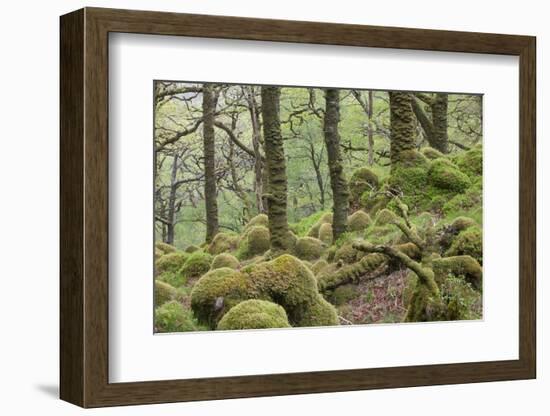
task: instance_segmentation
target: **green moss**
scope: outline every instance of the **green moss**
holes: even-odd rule
[[[470,187],[463,193],[455,196],[443,205],[442,212],[447,216],[452,216],[456,213],[460,213],[469,212],[476,209],[481,208],[482,204],[482,191],[481,187],[479,183],[475,183]]]
[[[169,284],[175,288],[179,288],[187,283],[187,277],[181,274],[179,270],[175,271],[170,271],[164,272],[156,276],[156,280]]]
[[[267,228],[269,223],[268,216],[265,214],[258,214],[249,221],[244,228],[243,231],[245,231],[250,228],[256,226],[262,226]]]
[[[191,306],[193,311],[199,322],[208,326],[212,329],[216,327],[219,320],[224,313],[243,300],[254,297],[250,290],[246,276],[241,272],[228,268],[219,268],[211,271],[201,277],[195,284],[191,293]]]
[[[455,157],[455,161],[460,170],[472,178],[480,177],[482,175],[483,167],[483,152],[482,147],[479,145],[468,151],[460,153]]]
[[[323,259],[320,259],[314,263],[311,269],[314,274],[316,275],[322,270],[326,267],[328,266],[328,264],[327,260]]]
[[[294,248],[294,252],[297,257],[303,260],[314,260],[319,258],[323,253],[326,247],[324,243],[320,240],[316,238],[312,237],[303,237],[298,239]]]
[[[452,277],[448,277],[441,286],[441,290],[442,298],[446,305],[447,309],[447,320],[473,320],[482,318],[482,294],[471,286],[471,284],[460,278]]]
[[[240,259],[246,259],[265,253],[270,247],[270,236],[269,229],[263,226],[258,226],[254,225],[247,229],[241,238],[236,256]]]
[[[445,157],[444,154],[439,151],[438,150],[428,146],[421,149],[421,153],[427,158],[431,160],[432,160]]]
[[[228,253],[220,253],[214,257],[210,269],[212,270],[221,268],[225,267],[233,269],[237,269],[239,266],[239,262],[236,257]]]
[[[215,255],[225,252],[229,252],[235,250],[238,245],[239,236],[234,234],[226,233],[217,233],[216,235],[208,247],[207,250],[210,254]]]
[[[333,218],[333,214],[331,213],[323,213],[317,220],[309,229],[307,232],[307,236],[317,238],[319,237],[319,231],[322,224],[332,224]]]
[[[481,265],[483,262],[483,250],[482,231],[480,227],[472,226],[460,232],[453,241],[450,247],[445,254],[447,256],[453,256],[468,255],[476,259]]]
[[[171,252],[160,257],[155,263],[155,274],[161,274],[167,272],[175,272],[179,270],[183,265],[189,256],[189,254],[184,252]]]
[[[360,210],[353,213],[352,215],[348,216],[347,223],[348,221],[348,227],[350,231],[361,231],[365,229],[370,225],[372,221],[370,216],[365,211]]]
[[[154,296],[155,306],[159,306],[174,299],[176,295],[176,289],[170,285],[157,279],[156,278],[154,289]]]
[[[321,295],[317,295],[315,299],[308,307],[305,311],[300,323],[300,327],[332,326],[339,325],[338,315],[335,307],[325,300]]]
[[[365,239],[373,244],[394,244],[401,238],[402,234],[396,227],[390,224],[378,225],[376,223],[368,228],[365,233]]]
[[[347,284],[338,287],[331,293],[328,299],[333,305],[340,306],[358,297],[359,293],[356,285],[351,284]]]
[[[471,182],[468,176],[462,172],[446,158],[440,158],[432,161],[428,173],[428,179],[430,184],[437,188],[451,191],[459,193],[464,192],[467,188],[471,186]]]
[[[180,270],[180,273],[187,278],[195,278],[200,276],[207,272],[210,268],[212,261],[213,257],[209,254],[202,251],[196,251],[191,253]]]
[[[191,311],[185,310],[181,304],[175,301],[171,301],[164,304],[155,309],[154,320],[155,332],[165,333],[174,332],[181,332],[194,331],[198,329],[193,317]]]
[[[247,300],[236,305],[227,312],[220,321],[217,327],[218,330],[231,330],[254,329],[281,328],[286,328],[290,327],[285,310],[280,306],[272,302],[261,300]]]
[[[190,245],[186,247],[184,251],[187,253],[193,253],[198,251],[201,249],[198,246],[194,245]]]
[[[419,284],[417,280],[409,302],[405,319],[408,322],[426,322],[447,320],[447,308],[442,298],[436,295],[425,285]]]
[[[460,217],[455,218],[450,225],[451,228],[457,232],[463,231],[472,226],[477,225],[476,221],[471,218],[462,216],[458,216]]]
[[[353,248],[352,244],[351,242],[341,246],[335,253],[334,258],[334,262],[338,263],[351,264],[356,262],[362,257],[362,253],[358,252],[357,250]]]
[[[349,181],[350,202],[355,205],[360,203],[361,197],[365,192],[370,192],[379,188],[379,180],[377,175],[370,169],[366,167],[362,167],[357,169],[353,172]]]
[[[429,163],[428,159],[421,153],[416,150],[406,150],[399,152],[396,165],[398,165],[402,168],[427,168]]]
[[[155,247],[155,251],[154,255],[155,261],[157,260],[164,255],[164,252],[161,250]]]
[[[397,215],[393,212],[388,209],[383,209],[378,212],[378,213],[375,218],[375,222],[376,226],[384,226],[392,223],[398,219]]]
[[[320,226],[319,231],[319,239],[329,247],[332,243],[333,238],[333,234],[332,225],[329,223],[325,223]]]
[[[482,288],[482,268],[476,259],[470,256],[466,255],[461,256],[445,257],[433,260],[432,264],[436,282],[441,286],[447,277],[458,277],[462,278],[468,282],[474,287],[479,290]]]
[[[176,251],[176,249],[175,247],[171,245],[161,241],[157,241],[155,244],[155,247],[159,250],[163,252],[163,254],[166,254],[171,253]]]
[[[394,193],[401,193],[403,202],[413,210],[423,205],[427,197],[428,183],[428,163],[426,158],[422,155],[423,159],[417,160],[418,164],[413,164],[414,159],[408,163],[404,164],[399,163],[392,167],[391,175],[388,179],[388,188]]]

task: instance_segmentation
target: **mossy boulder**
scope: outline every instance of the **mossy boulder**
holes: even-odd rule
[[[286,312],[281,306],[269,301],[253,299],[241,302],[229,310],[218,323],[217,330],[224,330],[261,329],[276,328],[286,328],[290,327]]]
[[[396,156],[395,164],[402,168],[417,168],[419,167],[428,168],[429,164],[429,159],[417,150],[412,149],[402,151]]]
[[[157,241],[155,244],[155,248],[163,252],[163,254],[171,253],[176,251],[177,250],[174,246],[161,241]]]
[[[370,192],[379,188],[379,180],[377,175],[369,168],[365,167],[362,167],[355,170],[352,174],[349,181],[349,185],[350,201],[353,205],[358,205],[364,192]]]
[[[317,289],[317,282],[312,272],[297,258],[288,254],[284,254],[268,262],[262,262],[247,266],[238,271],[227,268],[218,269],[211,271],[199,279],[191,293],[191,306],[199,322],[204,323],[214,328],[219,320],[231,307],[244,300],[253,299],[267,300],[278,304],[284,308],[292,326],[334,325],[338,324],[335,310],[329,305],[325,305],[322,298]]]
[[[323,253],[326,247],[326,245],[320,240],[316,238],[312,237],[303,237],[298,239],[294,248],[294,252],[297,257],[303,260],[315,260],[319,258]]]
[[[392,223],[398,219],[397,215],[393,212],[386,208],[381,210],[376,214],[375,221],[376,226],[384,226]]]
[[[442,208],[443,213],[447,215],[453,214],[459,212],[470,212],[476,209],[480,209],[482,204],[482,199],[483,195],[482,191],[481,182],[476,182],[465,191],[464,193],[458,194],[453,197],[444,204]]]
[[[326,267],[327,267],[329,263],[324,259],[319,259],[312,265],[311,270],[316,276],[321,270],[322,270]]]
[[[267,227],[259,225],[255,225],[248,228],[244,233],[239,243],[239,248],[237,252],[237,257],[241,259],[245,259],[264,254],[270,247],[270,233]]]
[[[156,278],[154,288],[154,296],[155,306],[159,306],[174,299],[176,296],[177,292],[175,288],[167,283],[160,281]]]
[[[226,252],[234,251],[238,247],[239,236],[235,234],[221,232],[216,234],[212,241],[209,245],[207,249],[208,253],[215,255]]]
[[[468,255],[476,259],[481,265],[483,262],[483,241],[481,228],[476,226],[472,226],[460,232],[453,241],[450,247],[445,254],[447,256],[453,256]]]
[[[465,152],[459,153],[455,158],[456,165],[460,168],[460,170],[472,178],[478,177],[482,175],[483,167],[483,152],[482,147],[479,145]]]
[[[332,224],[333,220],[333,214],[331,213],[325,213],[319,218],[315,224],[311,227],[307,233],[307,236],[317,238],[319,238],[319,234],[320,228],[323,224]]]
[[[180,273],[187,278],[194,278],[199,277],[205,273],[209,270],[213,259],[213,256],[208,253],[201,251],[196,251],[191,253],[180,270]]]
[[[264,214],[259,214],[252,218],[251,218],[244,228],[243,231],[245,231],[250,228],[256,226],[262,226],[267,228],[269,223],[268,215]]]
[[[192,253],[196,252],[200,250],[200,247],[199,247],[195,245],[190,245],[186,247],[184,251],[187,253]]]
[[[239,263],[238,259],[234,256],[228,253],[220,253],[213,258],[212,263],[210,269],[212,270],[221,268],[225,267],[233,269],[237,269],[239,267]]]
[[[333,233],[332,224],[328,223],[325,223],[320,226],[319,231],[319,239],[329,247],[332,243],[333,237]]]
[[[155,274],[161,274],[167,272],[177,272],[183,265],[189,256],[189,254],[184,252],[176,252],[178,251],[165,254],[155,261]]]
[[[353,232],[357,231],[361,231],[365,229],[370,225],[372,221],[370,216],[365,211],[360,210],[353,213],[352,215],[348,216],[347,222],[349,230]]]
[[[428,159],[432,160],[445,157],[443,153],[442,153],[436,149],[429,146],[428,146],[421,149],[421,153]]]
[[[341,247],[336,250],[334,257],[334,262],[338,263],[351,264],[356,262],[359,260],[363,253],[360,253],[358,250],[354,249],[351,242],[342,245]]]
[[[208,326],[212,329],[216,328],[219,319],[230,309],[242,301],[251,298],[257,297],[257,294],[253,292],[249,286],[247,276],[240,272],[229,268],[213,269],[201,277],[195,284],[191,292],[191,307],[198,321],[203,324]]]
[[[155,247],[154,257],[155,261],[157,260],[164,255],[164,252],[161,250]]]
[[[392,167],[391,173],[388,179],[387,188],[393,193],[398,193],[402,194],[402,199],[404,203],[412,209],[422,206],[427,198],[428,178],[428,172],[429,164],[427,159],[417,151],[409,151],[414,153],[418,153],[421,157],[416,159],[412,158],[404,162],[395,163]]]
[[[330,302],[334,305],[339,306],[343,305],[356,298],[359,296],[359,291],[358,293],[357,285],[350,284],[346,284],[338,287],[332,291],[328,298]]]
[[[432,161],[428,173],[428,180],[431,185],[437,188],[455,192],[456,193],[461,193],[471,186],[471,181],[467,175],[461,172],[457,166],[445,158],[440,158]]]
[[[468,255],[462,255],[460,256],[446,257],[434,259],[432,263],[436,281],[440,287],[448,277],[458,277],[464,279],[477,289],[482,289],[482,268],[478,261]]]
[[[473,219],[468,217],[462,216],[458,216],[460,217],[455,218],[450,225],[451,228],[457,232],[459,232],[463,231],[472,226],[477,225],[477,222]]]
[[[154,319],[155,331],[161,333],[180,332],[195,331],[197,328],[191,311],[187,310],[177,301],[170,301],[160,306],[155,309]]]

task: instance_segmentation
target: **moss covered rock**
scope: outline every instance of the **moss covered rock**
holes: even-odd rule
[[[397,215],[393,212],[388,209],[381,209],[377,214],[375,218],[375,222],[376,226],[384,226],[392,223],[398,219]]]
[[[372,221],[370,216],[365,211],[359,210],[350,215],[347,220],[349,231],[361,231],[365,229],[370,225]]]
[[[419,152],[414,150],[410,150],[399,153],[404,157],[400,161],[392,165],[392,170],[387,182],[388,189],[402,194],[402,201],[412,209],[415,209],[423,204],[427,197],[429,160]]]
[[[349,181],[350,202],[355,205],[359,203],[362,195],[366,192],[370,192],[379,188],[379,181],[378,177],[370,168],[366,167],[362,167],[355,170],[352,174]]]
[[[197,330],[191,311],[185,310],[179,302],[175,301],[171,301],[164,304],[155,309],[154,319],[155,331],[163,333],[174,332],[184,332]]]
[[[464,279],[477,289],[482,289],[482,267],[473,257],[466,255],[461,256],[445,257],[437,259],[434,259],[432,265],[437,283],[441,286],[448,277],[459,277]]]
[[[478,177],[482,175],[483,167],[483,154],[482,147],[479,145],[465,152],[459,153],[455,158],[456,165],[460,168],[460,170],[472,178]]]
[[[210,268],[213,258],[213,256],[208,253],[201,251],[196,251],[191,253],[180,270],[180,273],[187,278],[195,278],[200,276],[207,272]]]
[[[333,237],[333,233],[332,224],[328,223],[325,223],[320,226],[319,231],[319,239],[329,247],[332,243]]]
[[[214,257],[210,269],[212,270],[221,268],[225,267],[233,269],[237,269],[239,267],[239,263],[238,259],[234,256],[228,253],[220,253]]]
[[[177,293],[175,288],[168,284],[157,279],[156,278],[154,289],[154,296],[155,306],[159,306],[174,299]]]
[[[320,259],[314,263],[311,269],[312,272],[316,275],[322,270],[326,267],[327,267],[329,263],[324,259]]]
[[[163,252],[163,254],[166,254],[174,252],[177,250],[174,246],[171,245],[161,241],[157,241],[155,244],[155,248]]]
[[[481,209],[482,201],[482,188],[481,181],[473,183],[465,192],[454,196],[443,205],[442,210],[444,214],[449,215],[456,213],[466,212],[470,213],[474,210]]]
[[[437,150],[429,146],[428,146],[421,149],[421,153],[428,159],[432,160],[445,157],[444,154]]]
[[[186,247],[184,251],[187,253],[193,253],[200,250],[200,247],[199,247],[195,245],[190,245]]]
[[[221,232],[216,234],[212,241],[208,246],[207,250],[210,254],[215,255],[225,252],[233,251],[238,247],[239,236],[235,234]]]
[[[307,233],[307,236],[317,238],[319,238],[319,234],[320,228],[323,224],[332,224],[333,220],[333,214],[331,213],[325,213],[319,218],[315,224],[311,227]]]
[[[483,262],[483,250],[482,231],[480,227],[472,226],[460,232],[453,241],[450,247],[445,254],[447,256],[453,256],[468,255],[476,259],[481,265]]]
[[[312,237],[303,237],[298,239],[294,248],[294,252],[299,259],[306,260],[315,260],[322,256],[326,246],[322,241],[316,238]]]
[[[340,306],[358,297],[359,296],[359,292],[356,285],[351,284],[347,284],[338,287],[332,291],[329,297],[330,302],[336,306]]]
[[[258,226],[254,225],[247,229],[244,233],[239,243],[239,248],[237,252],[237,257],[241,259],[247,259],[265,253],[270,247],[270,233],[267,227],[259,225]]]
[[[440,158],[432,161],[428,173],[429,184],[437,188],[456,192],[457,193],[461,193],[471,186],[471,182],[468,176],[460,171],[457,166],[456,166],[446,158]]]
[[[300,323],[300,327],[334,326],[339,325],[339,321],[336,309],[320,295],[318,295],[312,304],[311,303],[305,311]]]
[[[460,217],[455,218],[450,225],[451,228],[457,232],[463,231],[472,226],[477,225],[476,221],[473,219],[468,217],[462,216],[458,216]]]
[[[164,255],[164,252],[161,250],[155,247],[155,251],[154,255],[155,261],[157,260]]]
[[[355,249],[354,250],[353,246],[351,242],[342,245],[341,247],[336,250],[334,257],[334,262],[338,263],[351,264],[356,262],[359,260],[363,253],[361,253]]]
[[[404,168],[414,168],[421,167],[428,168],[429,162],[427,158],[423,154],[416,150],[413,149],[401,151],[396,159],[396,163],[399,167]]]
[[[256,226],[262,226],[267,228],[269,223],[268,215],[264,214],[259,214],[252,218],[251,218],[244,228],[243,231],[245,231],[250,228]]]
[[[191,307],[198,321],[203,324],[208,326],[212,329],[216,328],[219,319],[232,307],[246,299],[256,297],[249,286],[246,276],[241,272],[228,268],[219,268],[211,271],[201,277],[194,286],[191,292]]]
[[[285,310],[280,306],[269,301],[261,300],[248,300],[240,303],[229,310],[218,323],[217,330],[224,330],[261,329],[274,328],[286,328],[290,327]]]
[[[189,256],[189,254],[184,252],[179,252],[175,251],[164,255],[159,258],[155,263],[155,274],[161,274],[167,272],[177,272],[183,265]]]

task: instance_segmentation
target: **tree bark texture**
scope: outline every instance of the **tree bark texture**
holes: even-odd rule
[[[269,192],[267,196],[268,202],[268,212],[271,248],[274,252],[287,250],[289,241],[288,236],[287,205],[287,181],[285,156],[282,136],[281,132],[279,108],[280,94],[280,87],[265,86],[261,88],[262,112],[263,126],[267,169],[268,173],[268,186]]]
[[[395,92],[389,92],[390,102],[390,138],[391,142],[390,155],[392,165],[400,161],[400,153],[407,150],[411,150],[415,149],[415,135],[414,116],[411,103],[412,97],[411,93]]]
[[[219,228],[218,217],[216,174],[215,169],[215,134],[214,129],[216,105],[217,105],[217,98],[212,84],[204,84],[202,105],[203,115],[203,144],[204,160],[205,186],[204,190],[206,215],[206,242],[211,242],[214,237],[218,232]]]
[[[448,94],[444,93],[438,93],[432,98],[428,97],[422,93],[422,101],[428,105],[430,109],[431,117],[428,116],[415,97],[411,102],[413,111],[421,126],[431,147],[443,153],[448,153]]]
[[[341,235],[347,231],[347,220],[349,204],[349,196],[348,185],[344,173],[340,147],[340,138],[338,128],[340,118],[339,109],[339,90],[335,89],[326,89],[325,94],[326,106],[324,120],[324,139],[327,150],[328,162],[333,198],[333,241],[336,241]]]

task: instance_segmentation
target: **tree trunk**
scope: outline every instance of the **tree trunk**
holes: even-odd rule
[[[203,89],[203,99],[202,103],[203,115],[203,147],[204,157],[205,189],[206,227],[206,242],[211,242],[214,237],[218,232],[219,228],[218,219],[217,194],[216,183],[215,160],[215,135],[214,131],[215,115],[217,100],[212,84],[204,84]]]
[[[339,112],[339,90],[335,89],[327,89],[325,93],[326,106],[324,120],[324,138],[327,150],[328,162],[333,198],[333,241],[336,241],[341,235],[347,231],[347,221],[349,201],[349,194],[347,182],[344,173],[340,148],[340,139],[338,127],[340,117]]]
[[[368,94],[367,114],[368,122],[368,163],[371,167],[374,163],[374,153],[373,120],[372,121],[373,115],[373,105],[374,95],[372,90],[368,90]]]
[[[415,135],[414,116],[411,104],[412,96],[410,93],[396,92],[389,92],[390,102],[390,138],[391,142],[390,155],[392,166],[396,163],[400,162],[400,153],[407,150],[415,149]]]
[[[432,105],[431,105],[433,125],[433,130],[434,136],[433,141],[430,145],[444,154],[448,153],[448,118],[447,114],[448,110],[448,94],[444,93],[438,93],[435,97]]]
[[[265,213],[266,209],[263,196],[264,192],[263,185],[263,170],[264,170],[260,148],[261,144],[261,134],[259,116],[254,95],[254,87],[249,87],[247,90],[247,101],[251,119],[252,131],[252,141],[254,153],[254,166],[255,182],[256,202],[258,213]]]
[[[168,202],[168,211],[166,221],[166,233],[164,241],[170,245],[174,245],[175,225],[175,216],[176,194],[177,188],[176,184],[178,164],[178,156],[176,152],[173,157],[172,171],[171,173],[170,192]]]
[[[263,125],[269,189],[268,200],[268,213],[271,244],[271,249],[276,252],[280,251],[284,251],[289,248],[287,212],[287,187],[286,166],[282,134],[281,133],[279,108],[280,94],[280,88],[265,86],[261,88],[262,110]]]
[[[433,97],[423,94],[416,94],[424,103],[428,105],[430,109],[431,117],[428,116],[420,104],[414,98],[411,102],[414,113],[420,124],[425,134],[430,146],[443,153],[448,153],[448,94],[444,93],[438,93]]]

